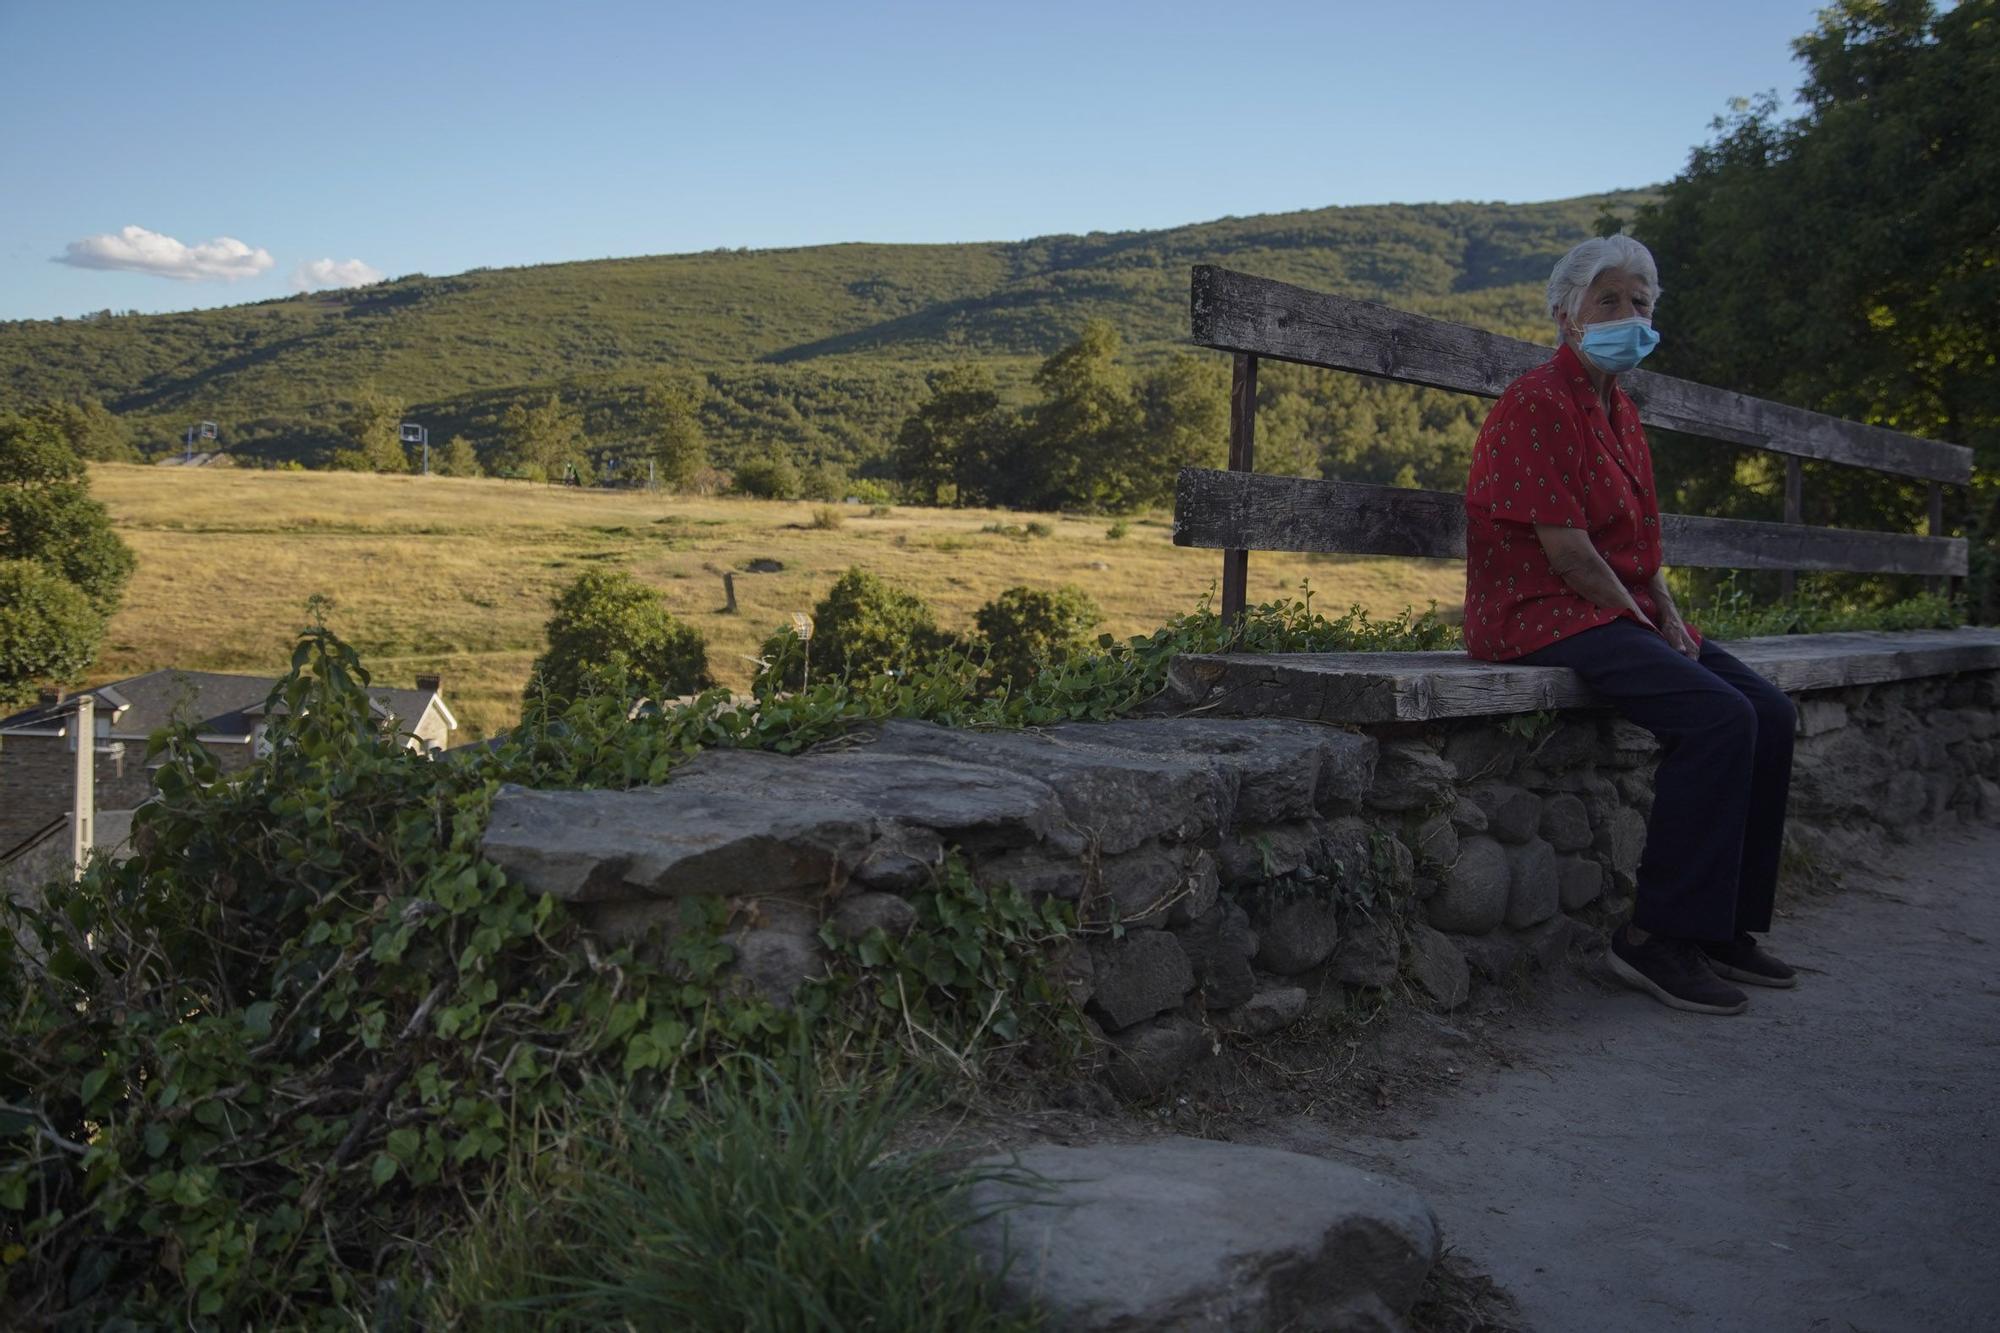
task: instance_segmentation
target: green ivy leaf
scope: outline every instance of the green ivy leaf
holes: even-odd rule
[[[266,1038],[271,1034],[273,1017],[276,1007],[274,1001],[264,1000],[253,1003],[245,1008],[243,1015],[243,1025],[248,1035],[254,1038]]]
[[[386,1152],[376,1155],[371,1171],[371,1179],[374,1186],[378,1188],[384,1185],[396,1175],[399,1168],[398,1159]]]

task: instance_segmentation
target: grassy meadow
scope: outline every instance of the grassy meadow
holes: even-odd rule
[[[332,597],[331,627],[357,645],[379,684],[409,686],[421,672],[439,672],[465,741],[511,726],[557,588],[592,564],[620,567],[659,590],[670,610],[703,633],[717,679],[742,689],[755,671],[748,655],[795,611],[808,611],[844,568],[857,564],[923,597],[946,626],[969,626],[975,609],[1008,586],[1076,583],[1098,603],[1115,635],[1140,634],[1193,607],[1219,576],[1220,554],[1173,547],[1165,513],[1135,518],[1122,540],[1107,539],[1108,519],[898,506],[884,518],[847,504],[837,530],[811,527],[815,504],[569,489],[505,481],[101,464],[92,466],[92,488],[139,559],[136,573],[88,683],[99,683],[162,667],[250,673],[281,672],[310,594]],[[1311,579],[1315,604],[1334,612],[1355,601],[1376,613],[1459,600],[1463,574],[1455,563],[1260,553],[1251,559],[1250,598],[1268,599]],[[1048,538],[980,533],[987,523],[1022,524],[1039,517],[1054,529]],[[724,613],[724,571],[735,571],[738,613]],[[745,573],[752,559],[780,560],[782,573]]]

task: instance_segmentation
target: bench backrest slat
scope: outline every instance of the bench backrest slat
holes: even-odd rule
[[[1497,397],[1514,378],[1549,359],[1550,347],[1208,265],[1194,267],[1191,298],[1194,343],[1216,349],[1358,373],[1435,388]],[[1619,378],[1647,425],[1768,450],[1938,482],[1967,484],[1971,477],[1972,451],[1964,446],[1928,440],[1666,376],[1634,370]]]
[[[1172,539],[1175,545],[1216,549],[1301,551],[1463,559],[1465,552],[1465,511],[1463,494],[1225,470],[1185,468],[1178,475]],[[1711,568],[1816,570],[1962,576],[1967,572],[1967,549],[1964,540],[1673,514],[1662,515],[1664,557],[1670,565]]]

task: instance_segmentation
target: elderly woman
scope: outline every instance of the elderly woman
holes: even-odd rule
[[[1739,1013],[1748,1001],[1730,981],[1783,988],[1796,984],[1794,970],[1761,949],[1754,935],[1770,928],[1791,764],[1794,711],[1786,696],[1682,620],[1661,570],[1660,520],[1649,448],[1634,405],[1617,384],[1660,341],[1650,322],[1660,290],[1654,259],[1631,237],[1612,236],[1579,244],[1556,264],[1546,294],[1561,343],[1553,357],[1508,385],[1477,439],[1467,485],[1467,580],[1464,629],[1468,652],[1482,659],[1572,668],[1597,696],[1658,738],[1662,748],[1632,919],[1612,936],[1608,962],[1620,979],[1673,1007],[1718,1015]]]

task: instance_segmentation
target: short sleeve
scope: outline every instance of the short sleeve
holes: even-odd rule
[[[1525,525],[1546,524],[1589,530],[1583,498],[1591,455],[1583,448],[1583,429],[1572,405],[1563,394],[1541,386],[1528,385],[1509,390],[1495,405],[1484,424],[1476,448],[1484,469],[1491,519]]]

